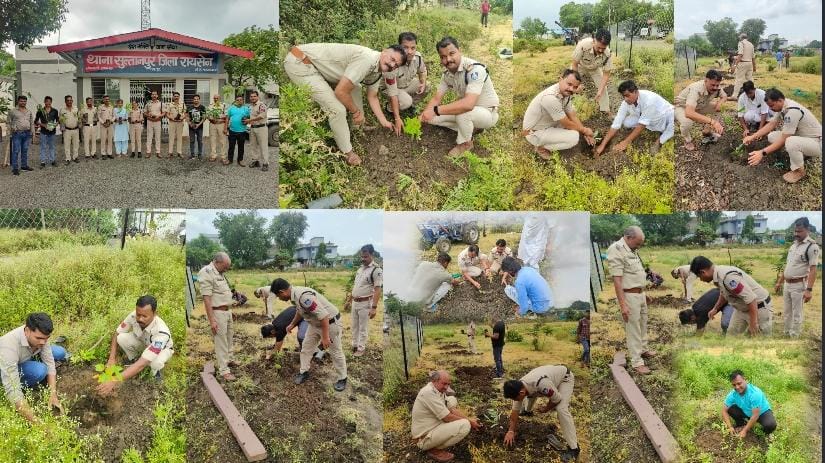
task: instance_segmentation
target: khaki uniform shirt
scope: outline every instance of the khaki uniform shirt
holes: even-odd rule
[[[476,333],[476,327],[475,323],[471,321],[468,327],[466,334],[470,337],[474,337]]]
[[[97,108],[97,115],[98,121],[102,124],[106,122],[112,123],[114,119],[114,106],[106,106],[102,104]]]
[[[6,397],[13,405],[24,400],[19,374],[18,365],[30,359],[39,353],[40,358],[47,368],[47,374],[56,374],[56,368],[50,345],[46,342],[47,349],[32,350],[24,334],[25,324],[0,337],[0,378],[4,387]]]
[[[139,108],[133,107],[133,108],[128,114],[130,124],[131,123],[135,123],[140,122],[142,123],[144,116],[144,115],[143,111]]]
[[[579,68],[589,72],[600,68],[604,71],[612,71],[612,57],[609,46],[606,47],[603,54],[596,54],[593,48],[593,38],[585,38],[578,42],[575,48],[572,56],[574,60],[579,62]]]
[[[183,121],[183,116],[185,113],[185,107],[182,102],[175,103],[173,102],[167,104],[166,107],[167,117],[170,122],[178,122]]]
[[[22,111],[16,107],[9,111],[7,117],[7,125],[12,132],[19,131],[28,131],[32,130],[34,117],[32,112],[27,109]]]
[[[559,121],[567,116],[567,113],[574,113],[576,112],[572,102],[572,96],[568,97],[564,97],[559,91],[559,84],[554,84],[543,91],[533,98],[526,111],[523,120],[523,130],[540,130],[552,127],[556,127],[560,126]]]
[[[298,45],[299,49],[309,58],[313,65],[329,83],[337,83],[344,77],[350,80],[354,85],[363,84],[372,92],[378,92],[381,78],[381,73],[379,69],[379,62],[380,52],[360,45],[329,43],[310,43]]]
[[[819,262],[820,248],[812,238],[809,236],[800,243],[795,240],[789,249],[786,264],[784,271],[784,278],[802,278],[807,276],[810,266],[816,266]]]
[[[526,374],[520,380],[527,390],[527,398],[549,397],[551,403],[556,404],[560,403],[562,399],[557,388],[563,382],[564,378],[567,374],[567,367],[560,365],[548,365],[537,367]],[[513,400],[512,410],[517,411],[521,410],[522,401],[517,400]]]
[[[465,269],[472,266],[481,267],[482,260],[487,260],[487,255],[480,253],[474,257],[469,257],[469,248],[465,248],[464,250],[460,252],[457,258],[458,262],[459,269]]]
[[[166,324],[160,317],[156,315],[151,323],[144,329],[141,328],[136,319],[136,312],[132,311],[117,328],[117,333],[131,333],[143,342],[146,348],[140,357],[150,362],[155,360],[163,349],[173,349],[173,343],[170,330]]]
[[[758,303],[763,301],[769,297],[769,293],[750,276],[737,267],[729,266],[716,265],[713,277],[713,282],[720,290],[721,295],[737,310],[744,312],[748,312],[748,304],[755,301]]]
[[[676,270],[678,276],[682,278],[687,278],[690,274],[690,265],[683,265],[678,267],[677,267],[673,270]]]
[[[608,267],[612,277],[618,276],[622,277],[622,289],[640,288],[644,288],[646,284],[646,275],[642,261],[636,252],[630,249],[623,237],[614,243],[608,248],[607,254]]]
[[[59,118],[64,127],[70,129],[74,129],[78,127],[80,122],[79,110],[74,105],[71,109],[64,107],[59,112]]]
[[[81,122],[85,125],[95,125],[98,121],[98,111],[94,106],[90,107],[84,105],[80,111]]]
[[[150,101],[145,104],[144,108],[144,112],[147,116],[162,117],[164,109],[162,102],[159,100],[155,102]],[[158,122],[156,121],[148,120],[151,122]]]
[[[443,423],[442,419],[450,413],[447,403],[447,396],[436,389],[432,382],[428,382],[425,386],[420,389],[414,402],[411,414],[411,433],[413,438],[416,439],[425,435],[433,429]]]
[[[322,324],[322,320],[328,318],[332,323],[335,317],[339,314],[339,310],[322,295],[313,289],[308,287],[292,286],[291,290],[291,302],[294,304],[302,318],[314,327],[319,328]]]
[[[724,99],[728,96],[721,88],[715,92],[711,93],[708,92],[703,78],[703,80],[690,84],[681,91],[674,100],[674,106],[683,108],[690,106],[697,108],[708,106],[714,98],[720,98]]]
[[[738,42],[737,54],[741,56],[740,62],[752,62],[754,59],[754,47],[752,43],[746,39],[743,39]]]
[[[795,135],[810,138],[819,138],[821,135],[821,125],[812,112],[795,101],[785,98],[782,110],[774,114],[773,120],[778,122],[782,120],[783,124],[782,133],[784,134]]]
[[[207,111],[218,109],[220,112],[221,116],[215,119],[215,123],[220,124],[224,122],[226,115],[227,108],[225,104],[221,102],[215,103],[214,102],[207,107]]]
[[[358,298],[371,296],[374,292],[374,288],[380,288],[383,284],[383,273],[382,268],[376,265],[375,261],[373,261],[366,267],[362,265],[357,269],[351,295]]]
[[[410,299],[414,301],[422,301],[432,296],[442,283],[449,283],[453,279],[451,274],[437,262],[421,262],[416,268],[410,283]]]
[[[268,108],[263,102],[259,101],[259,102],[255,104],[250,106],[250,120],[251,125],[265,125],[267,121],[266,113]],[[257,120],[253,120],[258,117],[261,118]]]
[[[212,307],[232,306],[233,302],[230,286],[224,276],[215,268],[214,263],[210,263],[199,271],[198,275],[201,295],[211,297]]]
[[[495,91],[492,80],[489,76],[486,68],[475,60],[463,56],[458,70],[455,74],[444,69],[438,91],[445,94],[448,90],[453,90],[459,99],[463,98],[467,92],[468,93],[479,95],[476,106],[491,108],[499,106],[499,98]]]
[[[491,262],[501,264],[505,257],[512,257],[512,249],[507,245],[502,253],[497,252],[497,247],[493,247],[490,252],[489,257],[491,260]]]
[[[418,75],[426,72],[426,66],[423,57],[420,52],[416,51],[414,57],[403,66],[401,66],[392,72],[394,78],[396,79],[395,84],[398,88],[407,88],[412,82],[418,82]]]

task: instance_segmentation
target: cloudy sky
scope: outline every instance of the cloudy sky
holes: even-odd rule
[[[767,217],[769,221],[767,225],[771,230],[784,229],[788,227],[798,218],[805,216],[807,217],[812,225],[816,226],[817,230],[822,231],[822,217],[821,213],[790,211],[771,211],[765,212],[759,211],[758,213]],[[735,212],[731,211],[723,211],[724,215],[734,216]]]
[[[308,242],[310,238],[319,236],[338,245],[338,254],[353,255],[362,245],[372,243],[377,251],[383,252],[382,236],[382,215],[380,211],[372,210],[300,210],[307,218],[308,227],[301,242]],[[213,221],[219,210],[211,210],[200,209],[187,211],[186,224],[187,241],[195,238],[201,234],[218,234],[213,225]],[[267,227],[272,217],[283,211],[273,210],[258,210],[258,215],[268,218]],[[242,212],[239,210],[226,210],[223,212],[234,213]]]
[[[751,0],[745,3],[734,0],[676,0],[675,5],[675,23],[676,35],[678,39],[686,38],[695,33],[705,33],[703,26],[707,20],[719,20],[728,16],[739,26],[745,20],[751,18],[763,18],[768,26],[764,35],[776,33],[789,40],[791,44],[806,44],[815,39],[820,40],[822,33],[821,19],[822,11],[822,0],[797,0],[793,2],[779,2],[772,0]]]
[[[551,247],[554,251],[551,256],[552,266],[548,279],[557,305],[566,306],[577,300],[589,301],[589,213],[535,212],[409,212],[386,212],[384,222],[384,233],[387,238],[384,256],[384,287],[386,292],[394,292],[404,299],[409,291],[408,284],[416,267],[420,261],[420,253],[418,245],[420,234],[415,224],[431,220],[449,220],[462,221],[475,220],[480,224],[507,223],[523,224],[529,215],[540,214],[547,217],[552,229],[550,236]]]
[[[278,0],[234,0],[230,1],[218,0],[153,0],[151,4],[151,21],[152,27],[216,42],[221,42],[227,35],[238,32],[249,26],[267,27],[271,24],[277,28],[278,20]],[[68,0],[68,13],[60,31],[59,38],[57,33],[44,37],[40,44],[49,45],[85,40],[140,30],[140,0],[124,0],[112,2],[96,0]],[[7,46],[7,51],[13,53],[14,45]]]

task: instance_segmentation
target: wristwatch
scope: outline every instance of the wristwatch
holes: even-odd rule
[[[812,292],[812,289],[814,288],[809,287],[808,289],[807,287],[805,291]]]
[[[435,105],[433,108],[434,113],[438,116],[440,116],[439,109],[438,110],[438,105]]]
[[[762,152],[763,157],[767,155],[769,153],[765,152],[767,151],[763,149],[761,152]]]

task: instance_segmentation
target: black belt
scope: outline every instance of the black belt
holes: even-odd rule
[[[13,134],[27,132],[31,132],[31,129],[25,129],[23,130],[17,130],[12,132]]]
[[[765,300],[757,304],[758,309],[761,309],[766,307],[771,301],[771,297],[769,295]]]
[[[85,124],[83,125],[89,127],[93,126],[95,126],[98,124],[96,123],[92,124]]]
[[[251,128],[257,128],[264,127],[267,125],[265,124],[260,124],[258,125],[252,125]]]
[[[66,127],[65,126],[64,130],[77,130],[79,127],[70,128]]]
[[[340,319],[340,313],[333,318],[329,320],[329,323],[332,324],[336,322],[336,321]]]

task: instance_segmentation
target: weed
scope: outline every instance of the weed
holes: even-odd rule
[[[421,140],[422,132],[422,124],[420,119],[416,117],[408,117],[404,119],[404,132],[412,138],[416,140]]]
[[[505,331],[505,338],[506,342],[523,342],[524,339],[522,335],[517,331],[512,329]]]

